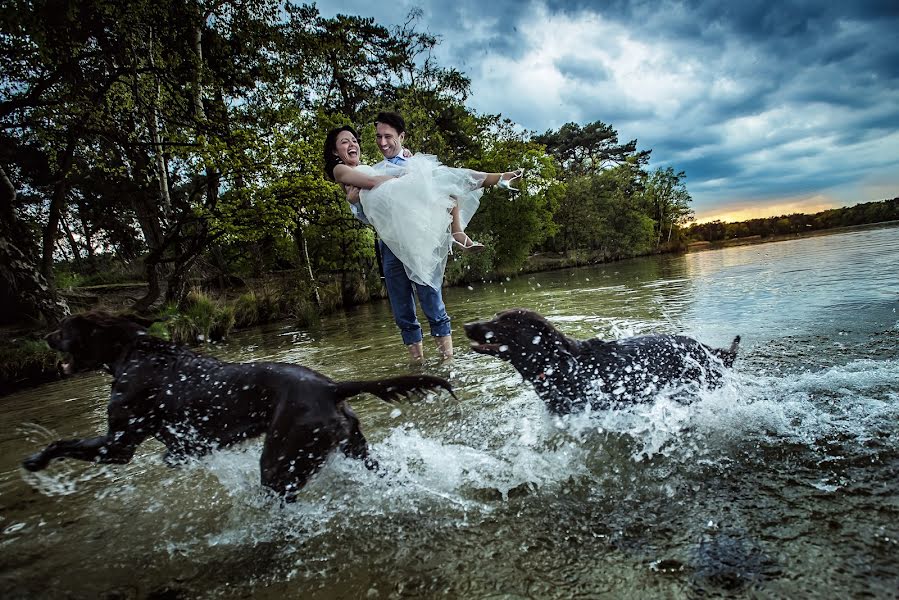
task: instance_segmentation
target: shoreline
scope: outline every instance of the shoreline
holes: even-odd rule
[[[610,260],[597,250],[581,250],[563,254],[550,252],[534,254],[527,259],[521,269],[513,274],[494,274],[496,279],[510,275],[515,276],[566,269],[612,263],[661,254],[689,253],[743,246],[794,240],[875,228],[899,226],[899,220],[794,233],[765,236],[760,235],[709,242],[694,242],[682,247],[649,254]],[[0,342],[0,371],[3,375],[3,381],[0,385],[0,397],[63,378],[58,369],[58,354],[40,345],[39,329],[21,323],[7,329]],[[103,309],[116,311],[127,309],[128,303],[122,300],[131,300],[135,290],[147,285],[141,282],[128,283],[77,288],[64,292],[65,297],[75,301],[70,304],[79,310]],[[458,283],[447,287],[461,287],[469,284]],[[347,310],[350,306],[342,306],[338,309]],[[377,299],[373,297],[362,304]]]

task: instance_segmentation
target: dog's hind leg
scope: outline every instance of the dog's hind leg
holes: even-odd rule
[[[311,476],[320,469],[330,451],[336,447],[329,421],[316,419],[300,406],[296,406],[288,400],[284,400],[277,407],[266,436],[260,461],[261,483],[284,497],[285,501],[290,502],[294,501],[296,495],[306,484]]]
[[[341,443],[341,448],[345,455],[351,458],[362,460],[367,469],[375,471],[379,470],[378,462],[370,456],[369,451],[368,443],[361,430],[359,421],[355,414],[349,406],[345,404],[343,406],[343,413],[350,425],[350,434],[348,439]]]

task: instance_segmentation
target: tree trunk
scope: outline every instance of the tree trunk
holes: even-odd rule
[[[75,143],[71,139],[59,159],[57,177],[51,201],[47,224],[43,236],[43,253],[40,268],[42,274],[48,282],[52,282],[52,275],[53,257],[56,237],[59,229],[59,222],[69,188],[68,179],[68,174],[72,164]]]
[[[188,274],[194,260],[185,263],[177,265],[173,268],[171,273],[167,280],[167,287],[165,297],[166,304],[173,304],[182,309],[189,292],[189,283]]]
[[[160,93],[159,80],[156,76],[155,94],[150,106],[150,111],[147,117],[148,127],[156,156],[156,168],[160,193],[160,198],[163,215],[167,217],[171,214],[171,202],[167,172],[167,168],[158,124],[157,105],[159,101]],[[155,74],[155,63],[154,54],[153,33],[151,28],[149,47],[149,62],[152,70]]]
[[[295,230],[295,238],[298,248],[301,252],[305,262],[310,283],[312,287],[317,306],[321,307],[322,303],[318,286],[312,269],[310,257],[308,251],[308,247],[302,226],[298,221]]]
[[[61,216],[60,220],[60,224],[65,234],[73,256],[73,260],[78,270],[82,271],[83,267],[80,247],[73,234],[64,216]]]
[[[92,233],[87,220],[83,216],[86,212],[84,205],[79,202],[79,211],[80,229],[85,241],[84,246],[88,257],[93,259],[94,255],[92,236]]]
[[[138,313],[146,313],[153,304],[159,299],[161,292],[158,267],[158,263],[149,256],[144,259],[145,275],[148,285],[147,291],[143,298],[136,301],[132,307],[132,310]]]
[[[199,121],[205,120],[205,117],[202,100],[202,90],[201,75],[203,62],[202,41],[202,33],[203,23],[199,22],[193,30],[193,46],[195,55],[194,86],[194,91],[193,89],[195,118]]]
[[[8,308],[0,313],[0,322],[10,323],[42,316],[48,324],[54,325],[70,313],[67,304],[55,291],[39,271],[33,253],[29,251],[30,242],[27,235],[27,228],[21,225],[15,215],[14,206],[17,191],[0,165],[0,304]]]

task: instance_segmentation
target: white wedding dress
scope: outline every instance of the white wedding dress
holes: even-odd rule
[[[442,284],[448,253],[452,244],[450,211],[457,202],[460,208],[460,220],[464,229],[478,208],[483,191],[482,185],[485,174],[465,169],[448,167],[440,163],[434,155],[418,154],[406,159],[400,166],[384,161],[373,167],[362,165],[355,167],[370,175],[391,175],[396,177],[371,190],[361,190],[360,198],[365,215],[375,228],[380,238],[403,264],[411,281],[439,290]]]

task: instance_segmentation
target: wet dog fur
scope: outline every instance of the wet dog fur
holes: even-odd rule
[[[167,446],[166,462],[175,463],[187,457],[195,457],[259,436],[265,436],[260,465],[262,483],[290,501],[320,467],[331,452],[340,449],[345,455],[362,460],[370,470],[378,465],[369,455],[368,445],[347,399],[361,393],[370,393],[386,401],[439,389],[453,392],[449,383],[442,378],[424,375],[405,376],[369,381],[337,382],[315,371],[299,365],[272,362],[230,363],[197,354],[188,349],[147,334],[144,324],[127,318],[98,312],[67,317],[46,339],[51,347],[69,356],[65,369],[68,373],[104,368],[113,376],[111,395],[107,410],[108,432],[97,437],[57,441],[22,462],[28,471],[41,471],[54,459],[67,458],[104,463],[128,463],[138,446],[152,436]]]
[[[729,349],[714,349],[686,336],[674,335],[650,335],[609,341],[597,339],[579,341],[566,336],[538,313],[525,309],[510,309],[499,313],[491,320],[469,323],[463,326],[475,352],[496,357],[511,363],[525,379],[531,383],[550,411],[556,414],[565,414],[582,409],[589,403],[591,407],[601,409],[647,401],[665,387],[697,385],[711,387],[717,385],[726,368],[731,367],[736,356],[740,338],[736,337]]]

